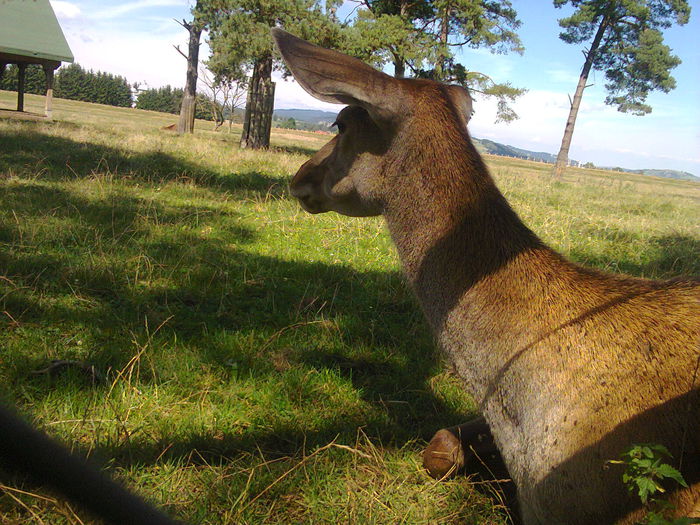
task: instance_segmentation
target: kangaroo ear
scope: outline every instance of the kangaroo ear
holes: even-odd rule
[[[473,114],[472,99],[468,91],[463,87],[456,85],[447,85],[447,94],[457,110],[459,116],[465,129]]]
[[[278,28],[272,28],[272,34],[279,51],[295,79],[307,92],[316,98],[327,102],[361,106],[368,111],[375,120],[391,120],[397,115],[400,87],[398,81],[382,72],[378,71],[357,59],[341,53],[314,45]]]

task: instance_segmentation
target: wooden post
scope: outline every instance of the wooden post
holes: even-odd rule
[[[45,116],[48,120],[52,118],[52,100],[53,96],[54,74],[54,68],[50,65],[44,64],[43,67],[46,77],[46,89],[45,112]]]
[[[24,112],[24,96],[25,82],[26,64],[22,63],[18,63],[18,87],[17,112]]]

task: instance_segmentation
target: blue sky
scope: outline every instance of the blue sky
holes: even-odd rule
[[[672,72],[679,86],[669,94],[653,93],[648,100],[654,108],[651,115],[640,117],[623,114],[604,104],[605,95],[603,74],[595,73],[588,81],[595,84],[586,90],[577,123],[570,155],[574,159],[606,166],[621,166],[631,168],[667,168],[687,171],[700,177],[700,0],[691,0],[691,22],[684,27],[673,27],[665,32],[665,41],[684,62]],[[573,94],[583,59],[581,48],[559,41],[557,19],[567,14],[566,10],[555,9],[549,0],[512,0],[523,24],[519,32],[525,47],[525,54],[495,55],[483,50],[466,50],[458,57],[467,68],[485,73],[499,81],[506,81],[529,90],[514,106],[521,118],[512,124],[495,124],[495,102],[477,98],[470,130],[473,135],[536,151],[557,153],[568,110],[568,94]],[[50,0],[78,63],[88,68],[124,75],[130,82],[143,82],[152,87],[164,85],[183,86],[185,74],[185,62],[172,45],[186,46],[187,33],[174,21],[189,17],[190,2],[186,0],[144,0],[123,2],[114,0]],[[277,80],[276,108],[318,108],[338,111],[339,107],[321,103],[306,95],[296,83]],[[208,57],[208,48],[204,45],[200,58]]]

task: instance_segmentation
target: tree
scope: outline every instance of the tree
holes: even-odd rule
[[[174,89],[169,85],[163,87],[144,90],[140,91],[136,104],[136,108],[147,110],[176,114],[180,113],[180,106],[183,96],[183,90],[178,88]]]
[[[46,93],[47,86],[46,81],[46,75],[41,65],[34,64],[30,64],[26,66],[25,75],[25,82],[24,87],[25,93],[29,93],[43,95]],[[4,75],[0,76],[0,90],[17,91],[19,69],[16,64],[11,64],[4,70]]]
[[[206,99],[215,122],[214,131],[218,130],[228,118],[230,132],[235,110],[236,108],[241,107],[244,100],[245,88],[245,80],[244,75],[239,72],[233,75],[229,72],[227,76],[223,75],[215,76],[207,69],[202,66],[199,73],[199,78],[201,82],[207,88],[201,91]],[[231,78],[231,76],[237,77],[239,78]]]
[[[55,97],[125,107],[130,107],[132,103],[131,88],[127,80],[123,77],[100,71],[96,72],[84,70],[77,62],[60,68],[56,76],[55,86]]]
[[[476,48],[487,48],[496,53],[505,53],[511,51],[522,53],[523,46],[515,30],[521,25],[509,0],[417,0],[413,2],[406,0],[362,0],[355,24],[348,32],[347,52],[380,67],[388,63],[393,64],[395,77],[404,77],[408,68],[416,76],[460,84],[473,91],[498,98],[498,120],[509,121],[518,117],[508,105],[525,91],[506,83],[498,83],[483,73],[468,70],[465,66],[455,61],[454,51],[463,47]]]
[[[184,20],[180,23],[189,33],[188,53],[186,55],[176,46],[177,51],[186,59],[187,63],[186,81],[182,100],[180,106],[180,114],[177,126],[177,134],[189,133],[193,134],[196,108],[196,87],[198,76],[199,52],[200,41],[202,32],[206,24],[204,20],[205,0],[197,0],[193,11],[193,19],[191,23]]]
[[[272,80],[272,71],[276,64],[270,32],[270,28],[280,25],[306,39],[329,47],[338,41],[340,28],[334,16],[334,8],[340,0],[215,0],[208,2],[209,41],[213,56],[208,60],[208,67],[214,74],[223,78],[234,78],[229,73],[235,70],[250,72],[243,130],[240,144],[242,148],[263,149],[269,147],[269,142],[274,100],[274,84]]]
[[[569,2],[576,9],[571,16],[559,20],[559,25],[564,29],[559,36],[564,42],[572,44],[591,43],[584,53],[585,59],[570,109],[560,149],[554,169],[554,176],[560,178],[568,160],[568,155],[578,111],[591,69],[605,72],[607,96],[604,103],[617,107],[618,111],[631,113],[640,116],[651,112],[652,108],[645,103],[649,93],[655,89],[666,93],[675,88],[675,80],[669,72],[681,62],[663,42],[662,30],[676,23],[680,25],[687,23],[691,11],[686,0],[554,0],[555,7],[560,8]]]
[[[297,129],[297,125],[296,120],[292,117],[291,117],[284,119],[276,120],[276,127],[283,129]]]
[[[174,114],[181,114],[181,105],[183,98],[184,90],[181,88],[172,88],[169,84],[163,87],[141,90],[136,103],[136,108],[141,109]],[[194,117],[197,119],[215,121],[221,113],[220,104],[204,93],[197,93]]]

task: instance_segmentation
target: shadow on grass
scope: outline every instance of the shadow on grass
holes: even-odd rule
[[[91,142],[77,142],[68,138],[42,133],[36,123],[22,121],[20,131],[0,130],[0,173],[13,173],[25,178],[40,178],[46,180],[71,180],[91,177],[97,173],[110,173],[113,177],[145,182],[156,185],[168,182],[187,182],[224,191],[238,192],[245,191],[267,195],[271,193],[278,195],[286,194],[286,185],[276,178],[255,170],[251,170],[238,174],[222,174],[191,161],[162,151],[153,151],[138,153]],[[52,125],[64,127],[78,127],[64,122]],[[49,124],[41,123],[43,127]]]
[[[243,376],[291,382],[299,380],[294,371],[329,371],[347,379],[371,407],[369,419],[330,415],[312,429],[287,426],[281,419],[238,436],[185,435],[169,449],[169,455],[189,456],[194,448],[220,457],[259,450],[275,455],[296,455],[303,446],[324,445],[339,434],[351,441],[362,426],[371,438],[398,446],[417,438],[428,439],[437,428],[459,422],[465,417],[433,394],[428,380],[440,369],[427,328],[397,273],[359,272],[344,266],[289,261],[247,253],[244,247],[255,240],[256,233],[239,225],[236,214],[194,205],[172,205],[123,193],[92,200],[72,191],[30,183],[0,186],[0,198],[13,213],[0,222],[0,275],[5,276],[0,286],[0,325],[9,330],[20,330],[62,359],[87,359],[103,371],[123,369],[135,355],[134,341],[151,341],[153,331],[163,326],[153,344],[166,349],[172,339],[197,353],[196,360],[224,376],[231,371],[227,362],[235,358]],[[5,363],[8,388],[28,389],[38,399],[60,388],[74,389],[70,381],[45,381],[29,374],[47,363],[42,351],[10,356]],[[104,453],[122,460],[155,461],[163,449],[119,444]],[[253,349],[234,351],[213,334],[253,334]],[[166,370],[144,371],[138,380],[145,384],[170,380],[168,355],[158,355],[154,358]],[[342,325],[333,340],[318,338],[314,322],[328,320]],[[87,338],[86,350],[72,346],[75,333]],[[276,337],[293,325],[310,325],[297,336],[292,332]],[[201,232],[210,227],[221,234],[213,238]]]

